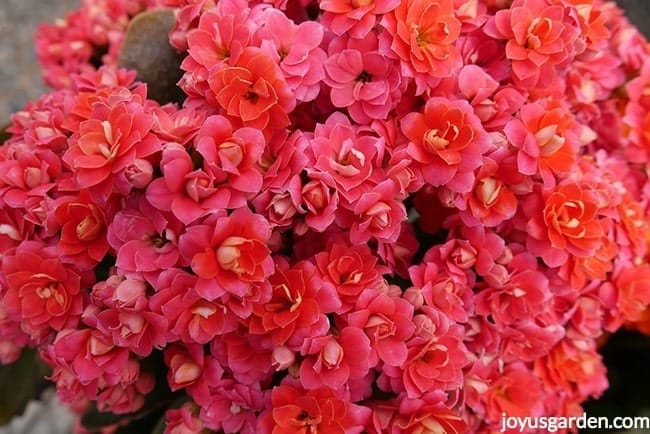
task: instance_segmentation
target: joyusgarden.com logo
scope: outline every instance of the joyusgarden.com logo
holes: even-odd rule
[[[507,414],[503,412],[501,422],[501,432],[527,432],[530,430],[536,430],[543,429],[549,432],[556,432],[559,430],[572,429],[576,428],[581,430],[588,429],[650,429],[650,417],[639,416],[637,417],[613,417],[615,418],[588,416],[585,412],[581,416],[559,417],[548,416],[532,417],[507,416]]]

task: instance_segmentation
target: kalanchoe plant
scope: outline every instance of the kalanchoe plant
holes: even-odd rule
[[[7,365],[35,349],[48,367],[60,399],[81,416],[76,432],[120,432],[209,433],[486,433],[499,431],[502,416],[578,416],[586,400],[600,396],[609,386],[599,347],[604,336],[626,326],[650,330],[649,200],[650,54],[646,41],[613,3],[596,0],[380,0],[376,1],[86,0],[60,24],[42,26],[37,35],[37,52],[52,91],[13,115],[0,155],[0,360]],[[143,45],[158,41],[166,61],[140,61]],[[180,77],[179,88],[166,86],[154,77]]]

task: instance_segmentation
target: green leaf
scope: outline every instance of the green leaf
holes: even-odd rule
[[[46,388],[49,383],[45,378],[49,371],[48,367],[40,359],[36,350],[27,348],[23,350],[21,357],[14,363],[7,365],[0,365],[0,425],[6,425],[14,416],[22,414],[27,404],[30,400],[35,400],[39,399],[40,393]]]

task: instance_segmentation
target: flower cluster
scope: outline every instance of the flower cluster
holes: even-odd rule
[[[650,179],[650,48],[614,4],[600,0],[158,0],[86,0],[78,11],[39,32],[37,48],[48,83],[57,88],[14,115],[0,157],[0,361],[14,361],[24,347],[36,347],[51,369],[60,398],[81,413],[93,406],[100,411],[134,416],[156,393],[167,393],[178,404],[166,410],[166,433],[339,433],[496,432],[504,412],[511,416],[580,415],[583,401],[600,395],[608,385],[597,339],[631,323],[648,332],[650,321]],[[183,54],[182,103],[161,104],[147,97],[147,85],[135,81],[135,72],[117,68],[116,58],[127,24],[138,12],[159,7],[173,8],[177,19],[168,41]]]

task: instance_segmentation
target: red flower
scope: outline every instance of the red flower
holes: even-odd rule
[[[210,76],[208,83],[220,107],[233,122],[263,131],[266,137],[270,137],[274,130],[283,128],[289,125],[288,113],[295,108],[296,100],[283,77],[278,65],[266,54],[261,49],[254,47],[247,47],[237,59],[229,66],[220,69]]]
[[[264,434],[288,434],[318,432],[337,434],[359,434],[363,432],[366,422],[370,416],[370,410],[362,406],[353,404],[348,400],[337,396],[332,389],[324,388],[308,391],[293,385],[281,385],[273,389],[271,397],[272,407],[271,413],[262,418],[261,427]]]
[[[53,249],[33,241],[24,241],[17,248],[13,255],[5,256],[2,261],[1,270],[6,279],[6,288],[3,295],[3,301],[9,313],[19,319],[22,328],[34,341],[44,340],[51,332],[76,327],[79,321],[83,307],[83,297],[81,291],[81,277],[69,267],[64,266]]]
[[[290,267],[286,261],[278,260],[276,264],[276,271],[269,279],[273,289],[272,299],[262,304],[253,305],[253,313],[248,326],[252,334],[267,335],[272,339],[274,346],[283,345],[297,351],[307,337],[324,336],[328,332],[330,325],[326,314],[335,312],[341,306],[333,286],[330,283],[323,281],[316,271],[316,267],[309,262],[302,261]]]
[[[103,209],[92,203],[86,191],[82,191],[78,197],[66,197],[55,207],[54,214],[57,225],[61,226],[60,238],[57,247],[63,258],[68,262],[74,263],[80,270],[88,270],[93,268],[103,259],[109,248],[106,237],[107,227]]]

